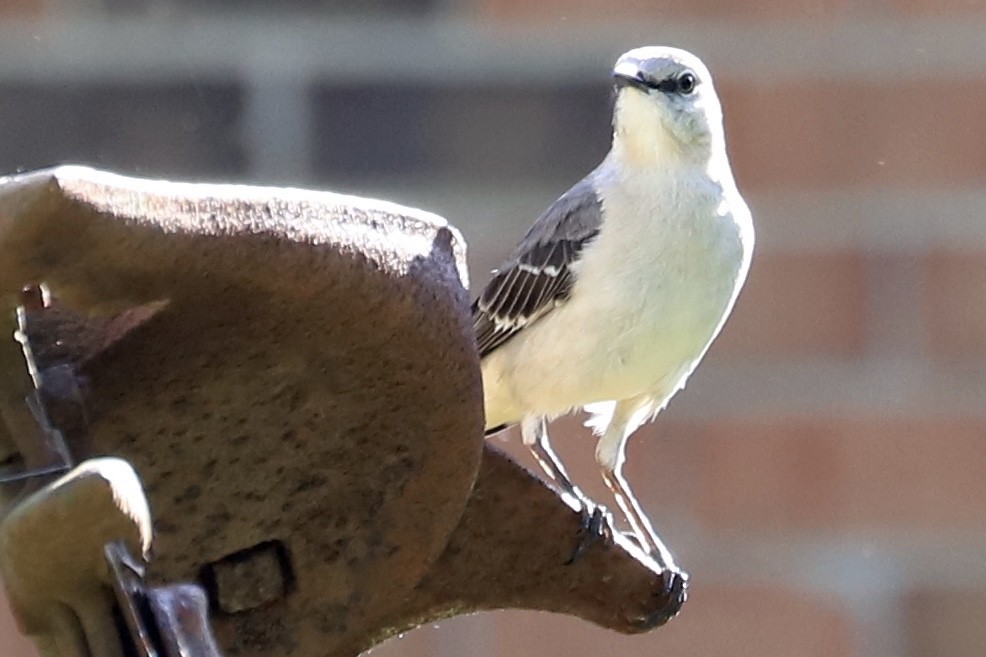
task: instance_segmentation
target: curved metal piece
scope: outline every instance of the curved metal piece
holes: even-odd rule
[[[629,538],[609,527],[605,538],[590,544],[586,552],[573,562],[568,557],[581,529],[581,515],[546,485],[493,446],[487,445],[480,474],[466,511],[443,554],[403,607],[403,614],[419,613],[428,620],[460,613],[505,608],[536,609],[570,614],[625,633],[639,633],[664,624],[678,613],[686,597],[685,580],[663,571]]]
[[[510,608],[535,609],[569,614],[624,633],[640,633],[660,626],[677,614],[686,599],[685,580],[664,572],[629,539],[608,526],[607,539],[591,543],[585,553],[573,562],[568,559],[582,529],[580,514],[540,480],[503,453],[487,443],[480,473],[466,512],[441,557],[401,608],[401,615],[383,626],[407,629],[445,617],[479,611]],[[381,638],[368,636],[350,646],[352,655],[364,650]]]
[[[208,617],[208,600],[199,586],[184,584],[179,584],[147,590],[147,595],[150,609],[158,626],[158,632],[162,639],[162,657],[221,657],[221,652],[212,633]]]
[[[104,553],[105,543],[121,541],[135,554],[146,553],[151,541],[150,514],[137,475],[127,463],[118,458],[100,458],[84,462],[56,481],[34,493],[17,505],[0,523],[0,572],[21,627],[36,639],[46,655],[109,657],[123,657],[124,649],[112,612],[114,603]]]
[[[273,602],[263,595],[218,623],[217,635],[229,655],[245,644],[273,655],[310,636],[323,646],[396,607],[438,557],[464,509],[479,466],[483,442],[481,382],[463,278],[465,249],[459,235],[439,217],[388,203],[332,194],[295,190],[142,181],[69,166],[0,181],[0,292],[14,298],[25,284],[47,283],[72,323],[87,326],[72,357],[67,350],[73,336],[35,323],[35,352],[45,369],[67,360],[85,386],[91,412],[85,441],[68,441],[76,459],[110,453],[127,459],[140,472],[155,515],[155,557],[147,573],[148,583],[196,580],[234,554],[248,555],[232,576],[254,577],[250,561],[257,546],[278,542],[290,560],[281,571],[286,596]],[[88,320],[92,315],[107,331],[119,316],[150,304],[167,304],[120,339],[110,340]],[[225,631],[257,608],[280,617],[277,632]]]

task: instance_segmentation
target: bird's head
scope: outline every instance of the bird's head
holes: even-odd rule
[[[634,49],[622,55],[615,64],[612,74],[615,80],[616,96],[613,121],[615,146],[624,149],[627,155],[644,163],[648,161],[662,161],[675,157],[700,160],[713,157],[723,145],[721,107],[708,70],[699,58],[686,51],[674,48],[653,46]]]

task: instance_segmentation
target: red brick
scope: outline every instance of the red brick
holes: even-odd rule
[[[980,0],[890,0],[889,6],[896,10],[909,15],[915,15],[921,17],[931,14],[937,17],[949,14],[972,14],[986,10],[986,4]]]
[[[768,0],[761,2],[745,2],[741,0],[694,0],[690,2],[671,0],[618,0],[607,2],[592,0],[543,0],[537,3],[525,0],[480,0],[479,11],[487,18],[512,21],[525,21],[536,20],[547,21],[568,20],[578,22],[605,20],[654,20],[667,16],[724,21],[746,21],[779,19],[804,20],[840,17],[848,3],[844,0],[797,0],[789,2],[782,0]]]
[[[915,592],[907,598],[905,605],[905,620],[903,626],[908,629],[910,649],[909,654],[913,657],[925,657],[929,655],[940,655],[950,657],[982,657],[986,644],[986,625],[983,621],[986,616],[986,590],[953,590],[931,590]]]
[[[533,612],[500,612],[495,615],[494,641],[490,654],[517,657],[568,657],[572,655],[619,655],[623,657],[651,657],[655,655],[747,657],[839,657],[858,654],[854,649],[855,629],[835,603],[808,594],[775,588],[748,587],[716,588],[695,582],[681,614],[664,627],[646,635],[622,636],[573,618]]]
[[[864,342],[865,332],[866,279],[865,260],[861,253],[848,252],[756,254],[747,283],[721,336],[713,348],[713,354],[766,356],[785,355],[851,355],[859,352]]]
[[[844,80],[819,78],[773,84],[759,82],[755,79],[720,81],[731,158],[741,190],[798,188],[819,189],[838,187],[874,188],[908,186],[922,188],[979,186],[986,175],[986,132],[981,129],[982,108],[986,105],[986,79],[897,79],[886,77],[879,79]]]
[[[705,524],[758,532],[802,530],[919,529],[940,531],[986,529],[986,450],[986,421],[969,419],[913,420],[874,417],[857,419],[805,418],[736,419],[711,423],[701,433],[702,466],[695,512]]]
[[[33,643],[21,634],[11,613],[5,593],[2,588],[2,583],[0,583],[0,653],[5,657],[37,657],[37,652]]]
[[[36,17],[43,14],[46,4],[45,0],[0,0],[0,15],[7,17]]]
[[[949,360],[974,356],[986,356],[986,252],[960,252],[938,251],[927,257],[923,294],[925,317],[931,351],[933,355]]]

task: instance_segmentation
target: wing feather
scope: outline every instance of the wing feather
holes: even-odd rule
[[[590,175],[572,188],[550,206],[538,219],[506,262],[496,270],[493,277],[472,308],[475,332],[482,358],[507,342],[520,331],[568,299],[575,281],[572,265],[581,255],[582,251],[599,233],[602,213],[601,204]]]

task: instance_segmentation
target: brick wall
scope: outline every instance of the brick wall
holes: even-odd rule
[[[781,657],[970,657],[986,654],[986,411],[986,127],[986,1],[673,2],[669,0],[473,0],[462,4],[416,1],[410,9],[391,2],[269,5],[255,0],[243,15],[229,1],[213,0],[208,15],[190,1],[0,3],[11,17],[0,25],[0,169],[31,168],[69,159],[150,175],[304,184],[376,194],[440,211],[466,233],[476,287],[539,211],[597,161],[607,149],[608,67],[622,50],[650,42],[684,46],[702,55],[718,78],[734,170],[758,221],[759,253],[734,317],[689,386],[660,419],[633,439],[628,476],[694,582],[694,594],[679,619],[644,637],[620,637],[570,619],[515,611],[455,619],[419,630],[375,650],[374,655],[512,657],[601,653]],[[591,440],[573,418],[558,423],[553,434],[576,479],[602,501],[608,500],[591,460]],[[29,654],[0,621],[4,657]]]

